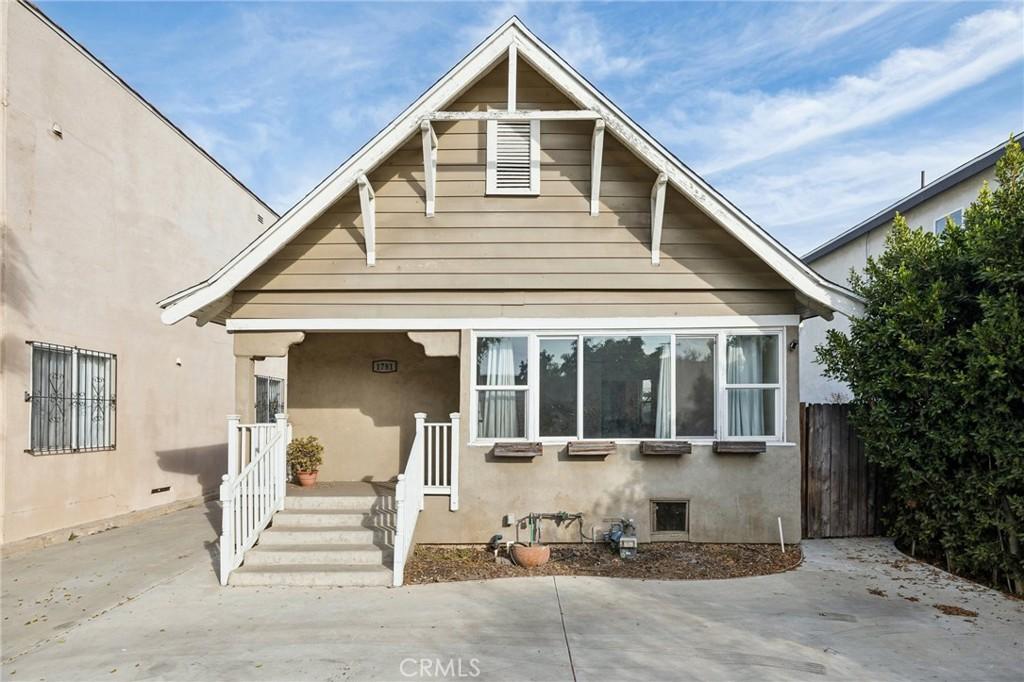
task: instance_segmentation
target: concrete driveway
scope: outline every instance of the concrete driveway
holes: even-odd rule
[[[883,540],[806,541],[806,560],[798,570],[780,575],[722,581],[663,582],[588,578],[530,578],[398,588],[220,588],[213,572],[216,509],[201,507],[4,560],[2,567],[2,671],[4,680],[242,680],[485,679],[489,680],[882,679],[1020,680],[1024,669],[1024,604],[908,560]],[[979,613],[974,619],[942,614],[933,604],[958,606]]]

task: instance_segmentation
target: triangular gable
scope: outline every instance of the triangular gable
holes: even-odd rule
[[[567,96],[584,112],[591,112],[604,121],[607,129],[654,171],[663,173],[669,184],[760,258],[796,289],[799,298],[815,312],[829,316],[833,310],[847,315],[859,313],[862,304],[855,295],[821,277],[752,221],[656,141],[513,17],[499,28],[371,140],[209,279],[161,301],[163,322],[172,324],[192,315],[202,324],[228,304],[234,288],[275,254],[347,192],[357,185],[360,177],[380,164],[420,129],[421,121],[446,107],[507,56],[512,44],[520,57]]]

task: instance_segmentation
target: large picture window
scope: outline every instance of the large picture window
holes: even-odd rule
[[[584,438],[671,438],[671,367],[670,336],[583,336],[583,390]]]
[[[30,450],[35,453],[53,453],[112,449],[115,445],[115,418],[116,356],[106,353],[46,343],[32,342],[31,347],[32,381],[30,397],[31,407]]]
[[[781,334],[777,331],[760,330],[747,332],[706,331],[702,332],[481,334],[475,337],[474,438],[483,440],[520,439],[559,441],[574,439],[727,439],[780,440],[782,436]]]

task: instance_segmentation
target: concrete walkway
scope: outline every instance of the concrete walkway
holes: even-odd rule
[[[1020,680],[1024,663],[1024,604],[908,560],[882,540],[806,542],[806,562],[796,571],[780,575],[724,581],[661,582],[587,578],[530,578],[396,588],[220,588],[213,570],[216,509],[193,508],[134,527],[122,528],[5,560],[2,569],[2,671],[4,680],[327,680],[472,678],[494,680],[809,679],[891,679]],[[942,615],[933,604],[953,605],[979,612],[975,619]]]

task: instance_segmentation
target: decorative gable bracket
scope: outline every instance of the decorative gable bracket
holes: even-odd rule
[[[596,119],[592,138],[591,171],[591,184],[590,215],[595,216],[599,215],[599,208],[601,177],[603,157],[603,148],[605,124],[603,119]]]
[[[425,182],[425,217],[433,217],[435,212],[437,160],[438,139],[429,120],[424,120],[420,123],[421,128]]]
[[[375,194],[365,173],[360,173],[357,180],[364,233],[367,266],[375,266]]]
[[[656,265],[660,264],[660,252],[665,203],[665,196],[668,177],[665,172],[659,172],[651,191],[651,252],[652,264]]]

